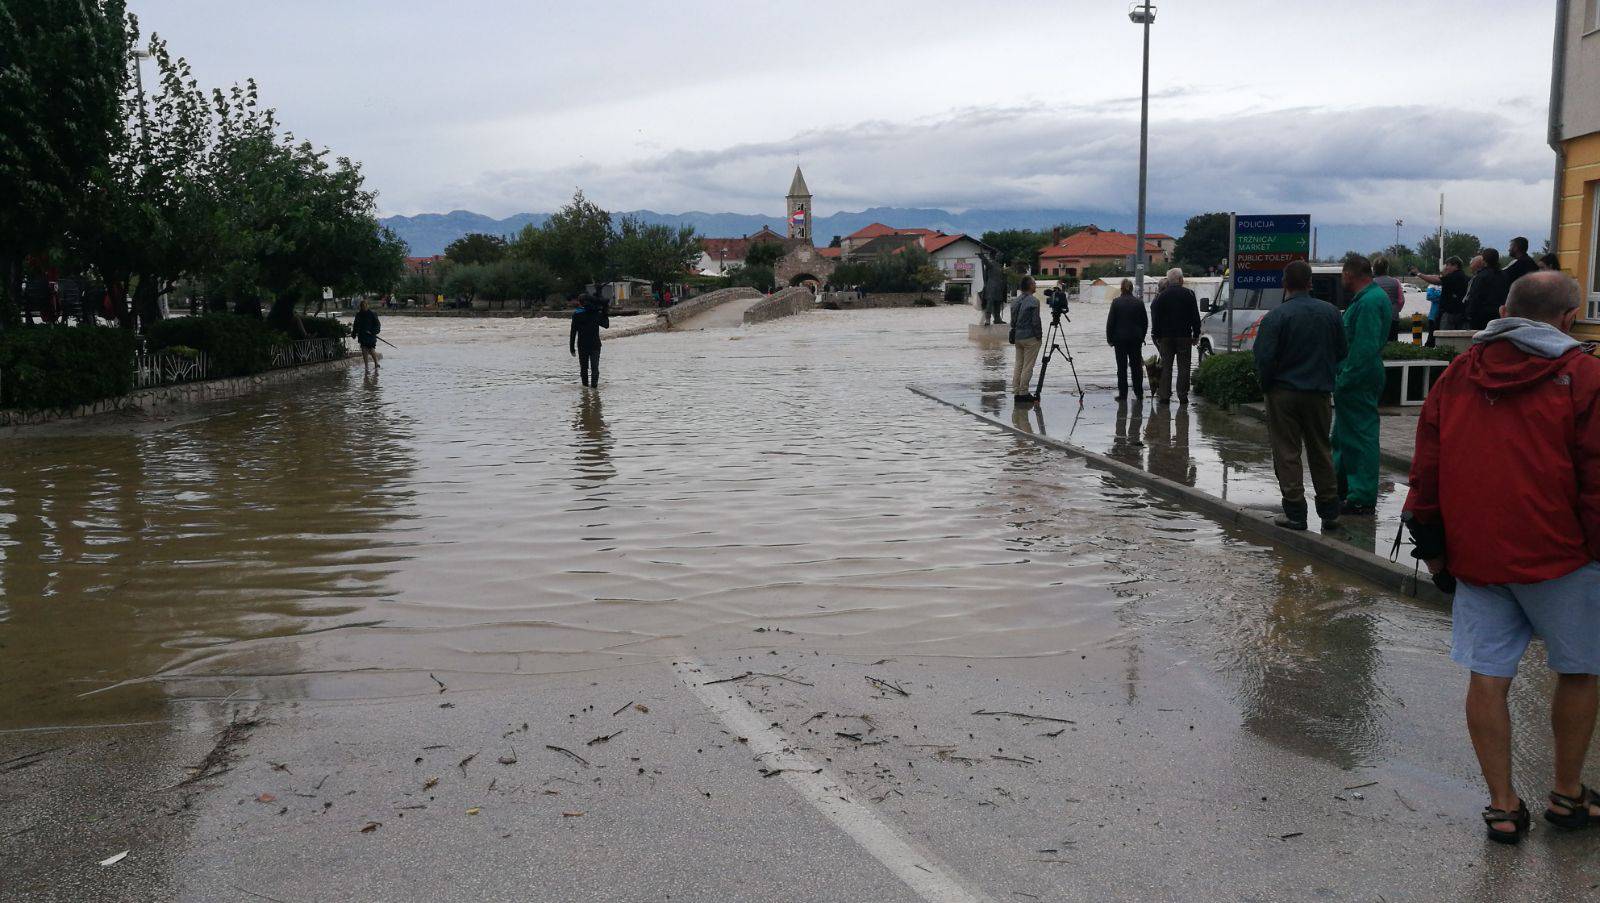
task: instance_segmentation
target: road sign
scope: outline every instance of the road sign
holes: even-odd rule
[[[1234,289],[1260,289],[1281,287],[1284,266],[1295,260],[1310,260],[1311,218],[1306,214],[1289,215],[1236,215],[1233,219],[1231,242],[1233,253],[1232,279]]]

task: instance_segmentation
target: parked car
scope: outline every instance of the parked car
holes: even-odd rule
[[[1282,303],[1283,293],[1280,288],[1242,290],[1235,298],[1230,282],[1225,281],[1219,290],[1220,298],[1217,302],[1201,299],[1202,319],[1198,355],[1202,359],[1212,353],[1229,350],[1228,336],[1230,327],[1229,310],[1232,309],[1231,327],[1233,334],[1232,351],[1252,350],[1260,322],[1270,310]],[[1313,266],[1311,294],[1332,304],[1342,312],[1350,300],[1342,286],[1340,265]]]

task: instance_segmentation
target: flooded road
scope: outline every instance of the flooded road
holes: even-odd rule
[[[669,666],[690,659],[733,677],[756,655],[777,674],[750,702],[795,737],[817,729],[814,712],[852,712],[865,677],[916,678],[899,733],[878,715],[890,756],[926,757],[912,733],[982,745],[983,735],[959,722],[976,707],[1072,697],[1087,747],[1028,753],[1035,763],[1120,789],[1120,800],[1209,811],[1215,798],[1254,801],[1250,781],[1360,783],[1358,768],[1408,782],[1375,818],[1438,822],[1481,805],[1455,699],[1463,678],[1448,661],[1448,612],[1394,598],[1308,559],[1272,549],[1021,438],[990,429],[906,391],[907,383],[964,384],[995,405],[1010,353],[966,340],[966,308],[814,313],[753,328],[639,336],[605,346],[599,393],[579,388],[562,321],[387,320],[384,335],[394,344],[377,379],[352,368],[158,421],[75,423],[4,440],[0,509],[0,761],[85,725],[153,725],[139,765],[176,781],[194,771],[194,743],[224,728],[242,701],[281,713],[277,732],[250,741],[301,773],[290,753],[328,757],[311,739],[340,736],[386,776],[473,732],[501,734],[500,715],[439,710],[442,690],[545,708],[577,738],[541,742],[593,755],[586,688],[608,687],[604,709],[646,698],[665,734],[632,727],[633,762],[671,748],[685,726],[708,721]],[[863,766],[841,777],[868,801],[894,787],[925,843],[971,874],[996,855],[1052,888],[1068,878],[1020,857],[1032,840],[909,801],[910,785]],[[263,857],[278,828],[208,815],[165,844],[167,875],[148,880],[178,896],[206,897],[190,883],[223,853],[195,838],[258,835]],[[1204,409],[1181,415],[1185,447],[1148,420],[1141,455],[1206,474],[1208,452],[1233,431]],[[1084,382],[1102,405],[1113,381],[1098,309],[1081,309],[1071,336]],[[1388,837],[1360,882],[1392,889],[1412,850]],[[943,797],[981,805],[961,771],[976,755],[941,753]],[[1042,820],[1094,792],[1048,781],[1030,794]],[[0,816],[28,826],[38,800],[14,785],[0,796]],[[1536,679],[1519,683],[1518,717],[1534,727],[1549,688]],[[423,715],[484,721],[451,724],[445,739],[398,737]],[[1107,838],[1100,862],[1138,870],[1137,846]],[[711,747],[685,742],[682,780],[712,798],[692,766]],[[840,876],[841,900],[880,892],[865,866],[859,888]],[[1529,788],[1547,756],[1530,732]],[[594,898],[642,898],[600,881]],[[324,844],[364,839],[343,822]],[[972,831],[998,846],[959,852]],[[1207,780],[1184,771],[1182,760],[1209,763]],[[255,757],[239,776],[271,775]],[[1197,787],[1181,806],[1169,798],[1179,786]],[[1449,825],[1470,848],[1475,826]],[[588,899],[575,885],[547,899]],[[1035,730],[1011,742],[1045,745]]]

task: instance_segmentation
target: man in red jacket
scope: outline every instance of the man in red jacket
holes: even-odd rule
[[[1421,557],[1443,590],[1454,584],[1452,658],[1471,671],[1466,707],[1468,728],[1492,799],[1484,814],[1490,840],[1516,844],[1529,830],[1529,812],[1511,784],[1511,719],[1506,698],[1520,659],[1534,633],[1544,639],[1550,668],[1559,676],[1552,706],[1555,781],[1544,818],[1562,828],[1600,826],[1600,796],[1582,784],[1580,772],[1596,721],[1600,641],[1600,363],[1568,335],[1581,304],[1578,284],[1559,272],[1539,272],[1517,280],[1498,320],[1474,337],[1472,347],[1453,362],[1431,391],[1420,417],[1405,516]]]

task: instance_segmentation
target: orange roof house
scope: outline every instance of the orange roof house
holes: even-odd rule
[[[1079,277],[1085,269],[1093,266],[1126,263],[1135,253],[1137,236],[1090,226],[1044,249],[1039,256],[1039,275]],[[1170,236],[1148,233],[1145,244],[1146,254],[1151,266],[1164,265],[1170,261],[1171,254],[1163,239],[1170,240]]]

